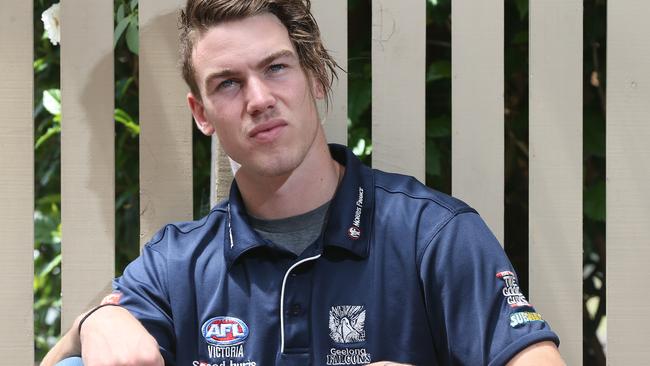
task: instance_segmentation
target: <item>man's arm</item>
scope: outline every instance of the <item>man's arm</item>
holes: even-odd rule
[[[41,366],[53,366],[58,362],[68,357],[81,355],[85,366],[105,365],[116,366],[136,365],[151,366],[164,366],[164,361],[156,341],[147,331],[138,320],[125,309],[118,306],[109,306],[98,309],[84,321],[80,335],[78,331],[78,325],[85,313],[76,318],[72,327],[48,353],[42,361]]]
[[[557,348],[553,342],[549,341],[544,341],[532,345],[526,348],[516,355],[513,359],[508,362],[507,366],[566,366],[565,362],[563,361]],[[409,366],[411,365],[385,361],[381,361],[367,365],[370,366]]]
[[[529,366],[538,365],[561,366],[566,365],[562,358],[555,344],[549,340],[531,345],[520,352],[512,359],[508,362],[507,366]]]
[[[43,359],[40,365],[43,366],[53,366],[58,362],[66,358],[81,355],[81,346],[78,333],[75,325],[73,327],[61,337],[59,341],[50,350]],[[74,324],[78,324],[76,320]]]

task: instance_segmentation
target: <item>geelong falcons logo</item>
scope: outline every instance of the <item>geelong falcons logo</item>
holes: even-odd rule
[[[353,306],[345,305],[343,306],[333,306],[330,311],[329,322],[330,336],[333,341],[337,343],[352,343],[365,341],[365,324],[366,312],[363,306]]]

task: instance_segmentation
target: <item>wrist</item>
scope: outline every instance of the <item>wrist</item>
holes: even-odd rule
[[[80,338],[82,330],[82,327],[86,320],[96,312],[102,308],[110,306],[115,306],[119,307],[119,305],[117,304],[110,303],[106,303],[97,306],[89,311],[82,315],[78,321],[75,321],[76,325],[77,332],[77,336]]]

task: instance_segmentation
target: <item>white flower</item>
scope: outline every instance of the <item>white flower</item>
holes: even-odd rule
[[[59,13],[60,3],[54,4],[42,13],[41,18],[45,28],[48,37],[53,45],[59,44],[60,40],[60,11]]]

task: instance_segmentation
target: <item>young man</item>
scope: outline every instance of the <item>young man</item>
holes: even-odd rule
[[[193,365],[200,366],[414,364],[561,365],[556,336],[518,290],[515,274],[503,251],[476,212],[462,202],[430,190],[412,178],[364,168],[347,148],[327,145],[314,101],[328,96],[336,65],[322,46],[316,24],[309,11],[309,0],[189,0],[181,17],[183,72],[190,89],[188,102],[199,129],[208,136],[216,132],[226,153],[240,164],[229,199],[219,204],[201,221],[166,225],[145,247],[141,256],[116,280],[108,304],[78,318],[74,326],[43,361],[47,366],[81,351],[86,365]]]

